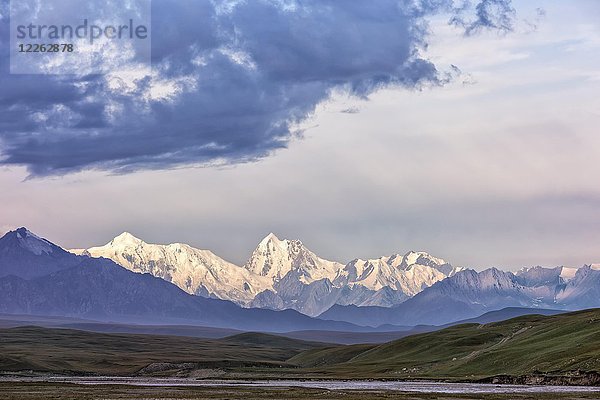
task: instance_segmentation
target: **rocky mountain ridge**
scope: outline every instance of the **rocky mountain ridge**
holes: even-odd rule
[[[323,259],[311,251],[299,240],[280,239],[272,232],[261,241],[243,266],[238,266],[224,260],[208,250],[197,249],[185,244],[177,243],[165,245],[149,244],[128,233],[123,233],[103,246],[70,251],[76,254],[108,258],[134,272],[149,273],[173,283],[189,293],[209,297],[232,301],[244,307],[257,307],[277,310],[294,309],[311,316],[319,315],[335,304],[391,306],[399,304],[435,283],[462,270],[424,252],[411,252],[367,260],[356,259],[346,264]]]

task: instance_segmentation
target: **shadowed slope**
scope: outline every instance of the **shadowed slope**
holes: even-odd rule
[[[315,343],[275,337],[282,340],[271,341],[272,335],[251,334],[244,337],[239,335],[221,340],[213,340],[184,337],[122,334],[104,334],[65,329],[51,329],[35,327],[21,327],[8,329],[0,329],[0,371],[19,371],[23,370],[107,374],[134,374],[152,364],[192,364],[187,368],[208,368],[256,366],[284,366],[286,360],[304,350],[311,349],[322,345]]]

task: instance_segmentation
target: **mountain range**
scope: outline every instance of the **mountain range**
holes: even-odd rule
[[[206,250],[200,250],[184,244],[157,245],[148,244],[128,233],[121,234],[104,246],[69,252],[21,227],[0,238],[0,313],[14,314],[66,316],[128,323],[187,324],[277,332],[297,330],[329,330],[338,331],[399,330],[418,325],[444,325],[508,307],[544,310],[575,310],[600,306],[600,265],[593,264],[578,268],[525,268],[514,273],[492,268],[481,271],[454,267],[445,261],[422,252],[412,252],[367,260],[356,259],[346,264],[325,260],[310,251],[299,240],[281,240],[271,234],[261,241],[245,265],[237,266]]]
[[[336,304],[345,305],[390,307],[401,303],[433,284],[457,273],[462,268],[455,268],[443,260],[422,252],[411,252],[367,260],[357,259],[345,264],[327,260],[319,257],[298,240],[281,240],[271,232],[261,241],[243,266],[238,266],[224,260],[208,250],[201,250],[179,243],[165,245],[149,244],[128,233],[122,233],[104,246],[71,250],[75,254],[108,258],[134,272],[149,273],[173,283],[190,294],[232,301],[241,306],[263,308],[277,310],[294,309],[310,316],[317,316]]]
[[[277,311],[252,308],[244,309],[231,302],[191,295],[165,280],[150,275],[131,272],[109,259],[75,255],[32,233],[23,227],[4,235],[0,240],[0,313],[13,314],[78,317],[111,322],[174,324],[188,324],[274,332],[311,329],[353,331],[361,328],[349,323],[314,319],[293,310]]]
[[[576,269],[563,267],[553,268],[536,267],[523,269],[515,273],[492,268],[478,272],[470,269],[464,270],[448,278],[438,282],[397,306],[387,308],[381,307],[359,307],[335,305],[318,317],[326,320],[349,321],[362,325],[378,326],[386,324],[397,325],[415,324],[442,325],[476,316],[491,311],[509,307],[522,307],[544,309],[575,310],[600,307],[600,265],[595,264]]]

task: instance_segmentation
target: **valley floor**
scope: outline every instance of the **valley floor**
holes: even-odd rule
[[[113,334],[31,326],[0,329],[0,400],[61,399],[296,399],[487,399],[600,399],[600,309],[551,316],[530,315],[488,324],[464,324],[429,333],[418,334],[384,344],[340,345],[305,341],[267,334],[247,332],[218,339],[126,333]],[[518,390],[505,384],[528,384]],[[421,385],[419,390],[410,387]]]
[[[450,400],[459,399],[482,400],[519,400],[523,399],[542,400],[559,400],[598,399],[598,393],[566,393],[504,394],[445,394],[423,393],[404,393],[381,390],[334,390],[303,388],[288,388],[202,387],[167,387],[145,386],[101,385],[85,385],[58,383],[34,383],[0,382],[0,392],[2,400],[26,400],[49,399],[90,400],[143,399],[148,400],[199,399],[223,400],[228,399],[259,400],[282,399],[290,400],[309,399],[335,400],[339,399],[354,400],[404,399],[409,400]]]

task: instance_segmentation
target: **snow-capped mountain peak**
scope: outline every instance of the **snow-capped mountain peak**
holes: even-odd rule
[[[380,290],[386,287],[402,292],[410,297],[436,282],[454,274],[462,268],[454,268],[441,259],[433,257],[426,253],[410,251],[403,256],[399,254],[373,259],[366,260],[356,259],[349,263],[338,274],[334,282],[338,284],[361,285],[371,290]]]
[[[257,275],[270,278],[279,281],[290,272],[293,271],[299,275],[299,279],[304,283],[309,283],[318,280],[326,278],[333,280],[338,270],[344,266],[342,264],[320,258],[306,248],[300,240],[281,240],[271,232],[259,244],[252,254],[249,260],[244,266],[245,269]]]
[[[111,240],[110,244],[114,246],[115,245],[125,246],[138,245],[145,243],[140,239],[128,232],[124,232],[122,233]]]
[[[560,283],[567,283],[576,277],[576,275],[579,268],[569,267],[561,266],[563,267],[550,268],[546,268],[539,266],[534,267],[525,267],[516,272],[516,276],[524,283],[528,285],[544,285]]]
[[[568,282],[575,277],[575,276],[577,272],[578,268],[568,267],[561,267],[560,275],[559,275],[563,282]]]
[[[455,274],[461,268],[454,268],[443,260],[422,252],[411,252],[372,259],[356,259],[346,265],[318,257],[299,240],[281,239],[271,232],[261,240],[247,262],[242,266],[231,264],[207,250],[200,250],[185,244],[156,245],[147,243],[125,231],[105,245],[75,252],[96,257],[106,257],[135,272],[150,273],[173,283],[189,293],[221,298],[245,306],[279,309],[292,308],[311,315],[318,315],[337,302],[341,304],[395,306],[437,282]]]
[[[182,243],[175,243],[166,245],[154,244],[149,244],[129,233],[125,232],[116,237],[104,246],[90,248],[86,250],[72,250],[72,252],[96,257],[103,257],[111,259],[129,270],[140,273],[148,273],[172,282],[189,293],[235,301],[240,304],[245,305],[259,292],[270,287],[268,280],[255,276],[244,269],[224,260],[208,250],[201,250]]]
[[[53,253],[53,247],[52,243],[36,235],[25,228],[22,227],[14,231],[15,236],[19,245],[23,248],[36,255],[49,254]]]
[[[427,254],[425,253],[413,251],[411,250],[404,255],[402,259],[401,264],[404,266],[410,265],[417,264],[419,258],[423,256],[427,256]]]
[[[269,242],[277,243],[278,244],[282,242],[273,232],[271,232],[261,240],[258,246],[259,247],[263,246],[267,246]]]
[[[410,251],[403,256],[397,255],[390,257],[390,261],[402,269],[406,269],[414,265],[418,265],[427,266],[438,270],[447,275],[450,275],[457,272],[457,270],[444,260],[440,258],[434,257],[425,252],[419,251],[420,252]]]
[[[49,241],[33,233],[25,228],[19,228],[9,232],[0,238],[0,277],[13,276],[25,279],[30,279],[35,278],[67,268],[71,267],[78,262],[78,259]]]

